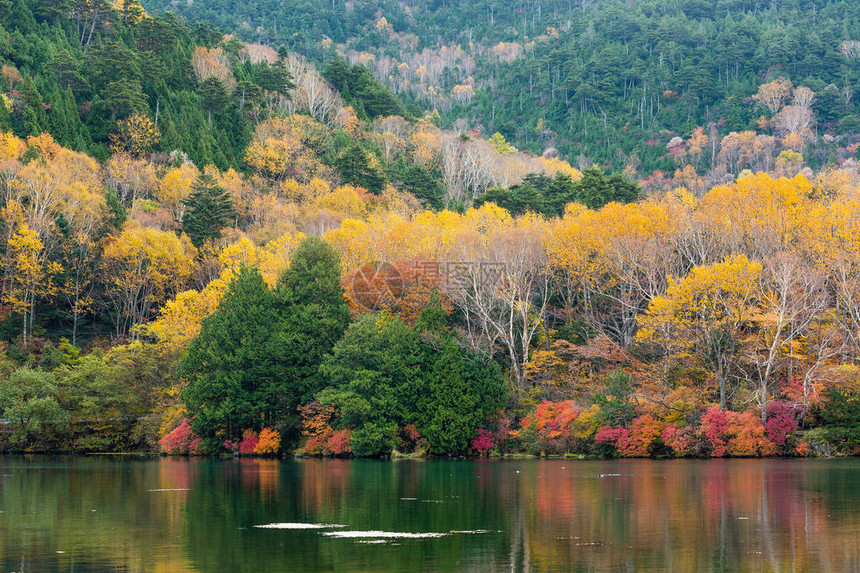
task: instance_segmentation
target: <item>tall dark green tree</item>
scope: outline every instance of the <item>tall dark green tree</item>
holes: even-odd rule
[[[289,356],[289,376],[293,383],[297,400],[306,401],[322,386],[318,371],[324,357],[342,337],[349,323],[350,316],[340,281],[341,271],[338,257],[329,244],[316,237],[309,237],[303,241],[292,255],[289,268],[280,276],[276,292],[282,304],[287,310],[284,327],[277,342],[285,356]]]
[[[192,188],[192,193],[183,202],[188,208],[188,212],[184,215],[182,229],[187,233],[195,247],[200,248],[210,242],[220,238],[222,229],[230,224],[235,217],[235,212],[232,200],[226,189],[218,184],[212,174],[202,173],[196,180]]]
[[[424,383],[420,389],[414,411],[416,427],[427,440],[433,452],[439,454],[457,454],[466,452],[470,441],[475,435],[477,430],[494,412],[504,406],[505,389],[501,372],[496,364],[477,361],[475,356],[459,347],[453,338],[447,337],[441,350],[426,349],[433,352],[432,365],[423,377]]]
[[[180,366],[180,375],[189,382],[183,396],[187,409],[193,415],[192,428],[208,441],[209,448],[219,448],[225,439],[237,438],[244,429],[259,429],[265,426],[278,428],[284,438],[288,441],[298,436],[298,406],[319,387],[318,371],[323,359],[342,336],[350,319],[340,283],[340,269],[336,253],[319,238],[309,238],[304,241],[292,256],[289,269],[281,276],[276,290],[269,289],[259,272],[249,268],[243,268],[228,290],[214,314],[204,320],[200,335],[192,343]]]
[[[385,186],[385,178],[380,169],[373,165],[369,153],[356,143],[347,147],[336,160],[336,166],[344,181],[364,188],[375,194],[379,194]]]
[[[79,64],[67,50],[64,50],[54,54],[52,59],[46,69],[53,74],[59,84],[61,89],[70,89],[76,93],[82,93],[89,89],[88,83],[79,70]]]
[[[460,347],[455,336],[445,328],[446,317],[436,299],[428,306],[413,329],[388,313],[366,314],[350,326],[342,340],[338,342],[321,368],[327,387],[316,395],[321,403],[334,405],[341,416],[337,423],[352,431],[351,447],[354,454],[360,456],[388,455],[393,448],[398,429],[413,423],[426,439],[433,455],[463,454],[482,423],[505,405],[506,389],[501,371],[497,365],[479,359],[472,351]]]
[[[392,176],[396,181],[398,188],[409,192],[424,203],[428,208],[439,208],[443,207],[444,188],[441,180],[442,176],[437,170],[414,164],[400,164]]]
[[[432,452],[436,454],[459,454],[467,451],[470,440],[475,436],[477,431],[491,416],[504,407],[507,396],[507,389],[500,367],[495,363],[482,358],[472,350],[463,346],[448,328],[447,315],[442,307],[438,292],[434,292],[428,304],[417,320],[414,330],[419,339],[423,354],[427,357],[427,366],[423,369],[422,383],[414,395],[413,422],[427,440]]]
[[[485,203],[492,202],[504,208],[514,215],[519,215],[529,211],[537,213],[547,213],[547,205],[540,191],[533,186],[525,183],[513,186],[509,189],[494,187],[489,188],[481,195],[474,200],[474,206],[479,207]]]
[[[320,402],[335,406],[341,416],[337,423],[343,428],[352,430],[351,446],[353,454],[359,456],[378,456],[390,454],[395,445],[397,429],[409,423],[414,397],[421,387],[421,371],[425,367],[418,345],[419,341],[412,330],[397,318],[386,313],[364,315],[351,324],[344,337],[335,346],[321,368],[327,386],[317,396]]]
[[[605,199],[611,197],[623,202],[628,202],[639,195],[635,190],[625,194],[627,182],[623,179],[617,180],[611,177],[607,179],[599,170],[587,170],[589,179],[585,185],[573,181],[569,175],[561,173],[551,176],[541,173],[531,173],[525,176],[523,181],[508,188],[493,187],[488,189],[473,202],[476,207],[486,202],[493,202],[516,215],[529,211],[550,216],[559,216],[563,215],[565,205],[573,201],[584,202],[589,199],[592,203],[609,202]],[[613,186],[615,181],[620,181],[621,191],[617,192]]]
[[[283,308],[258,271],[244,266],[228,288],[215,312],[203,321],[201,332],[192,342],[179,367],[179,375],[188,382],[182,397],[191,416],[193,430],[206,440],[209,450],[216,450],[224,440],[239,437],[243,429],[258,429],[264,426],[280,426],[294,407],[287,396],[278,391],[287,381],[287,363],[273,343],[277,338],[283,325]]]
[[[610,202],[630,203],[639,199],[639,189],[637,185],[623,176],[617,173],[607,176],[598,167],[589,167],[584,170],[582,179],[574,184],[574,199],[593,209],[598,209]]]
[[[397,115],[404,116],[408,115],[403,105],[389,89],[375,78],[369,69],[361,65],[351,66],[340,58],[333,59],[323,72],[325,79],[329,81],[348,103],[352,105],[361,119],[372,119],[382,116]]]
[[[208,120],[211,124],[213,114],[217,115],[221,113],[230,101],[228,92],[222,83],[216,77],[208,77],[200,85],[199,90],[208,113]]]
[[[265,62],[263,62],[253,68],[252,76],[255,84],[264,90],[277,93],[289,97],[289,91],[295,88],[291,74],[285,68],[282,60],[278,60],[274,65],[270,66]]]

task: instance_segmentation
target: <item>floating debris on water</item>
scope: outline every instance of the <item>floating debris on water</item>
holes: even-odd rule
[[[419,533],[399,532],[393,532],[370,530],[372,531],[342,531],[324,532],[321,534],[328,537],[339,538],[370,539],[411,539],[434,538],[440,538],[450,535],[450,533],[432,532]]]
[[[474,530],[452,530],[448,532],[451,534],[485,534],[490,532],[490,530],[480,529]]]
[[[490,530],[482,529],[477,529],[473,530],[451,530],[447,532],[424,532],[420,533],[380,531],[375,530],[367,531],[343,531],[321,532],[321,535],[334,538],[355,539],[383,541],[391,539],[418,539],[439,538],[454,535],[473,535],[490,533]]]
[[[302,530],[321,529],[342,528],[347,527],[346,525],[336,524],[312,523],[269,523],[271,524],[258,525],[254,525],[253,528],[266,529]]]

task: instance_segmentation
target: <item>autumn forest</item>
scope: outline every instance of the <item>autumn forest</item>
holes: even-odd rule
[[[133,0],[0,0],[0,450],[18,452],[156,452],[179,455],[435,456],[572,455],[615,457],[831,456],[860,454],[860,118],[854,107],[860,44],[836,24],[835,2],[827,2],[813,25],[816,41],[791,53],[772,50],[725,66],[700,60],[706,47],[732,33],[772,38],[762,14],[775,8],[752,1],[674,1],[678,29],[648,31],[656,3],[643,0],[613,32],[604,27],[617,3],[526,3],[511,16],[490,0],[474,11],[482,32],[457,28],[447,4],[370,2],[352,9],[308,0],[275,29],[248,24],[272,7],[260,1],[257,15],[217,12],[219,1],[183,6]],[[801,0],[783,2],[786,43],[803,24]],[[308,22],[344,8],[342,26],[323,30]]]

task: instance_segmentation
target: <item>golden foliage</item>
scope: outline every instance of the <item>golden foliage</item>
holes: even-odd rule
[[[177,237],[175,233],[142,227],[131,220],[117,237],[109,237],[103,253],[102,267],[107,281],[107,291],[117,310],[119,331],[130,330],[135,326],[148,321],[154,308],[162,304],[182,290],[190,279],[196,252],[187,236]]]
[[[753,312],[751,304],[762,269],[761,263],[749,260],[745,255],[734,255],[712,265],[694,267],[686,277],[680,279],[670,278],[665,296],[654,297],[649,304],[647,313],[639,318],[638,340],[659,345],[682,356],[693,351],[701,342],[703,336],[716,334],[719,330],[727,334],[736,333]]]
[[[210,49],[203,46],[197,46],[195,49],[191,59],[191,64],[197,78],[200,83],[210,77],[214,77],[224,85],[228,92],[232,92],[235,88],[237,83],[230,68],[230,64],[226,54],[220,47]]]
[[[579,181],[582,177],[582,172],[579,170],[571,166],[567,161],[554,157],[548,158],[540,157],[536,160],[542,165],[544,171],[551,174],[561,173],[570,177],[572,181]]]
[[[23,140],[20,139],[10,132],[2,132],[0,135],[0,166],[11,160],[19,160],[27,148]]]
[[[182,222],[185,209],[183,202],[191,193],[192,185],[200,173],[194,165],[185,164],[180,167],[170,168],[162,177],[158,185],[158,190],[156,196],[161,206],[169,210],[177,222]]]
[[[154,123],[148,116],[136,113],[127,118],[117,122],[117,131],[110,136],[110,148],[115,153],[127,152],[135,157],[139,157],[152,150],[159,141],[161,135]]]

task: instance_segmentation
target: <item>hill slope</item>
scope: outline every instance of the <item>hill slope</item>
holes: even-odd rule
[[[814,167],[839,158],[838,141],[820,139],[823,135],[846,138],[843,143],[852,144],[860,126],[854,95],[860,74],[859,4],[841,1],[685,0],[590,1],[496,2],[304,2],[294,10],[282,10],[281,2],[267,0],[238,6],[224,1],[185,3],[150,0],[145,4],[155,10],[173,9],[193,22],[209,21],[246,39],[295,48],[315,59],[324,60],[336,51],[356,62],[364,63],[403,97],[429,109],[437,108],[452,126],[459,117],[489,133],[499,131],[519,147],[538,152],[552,146],[573,161],[596,162],[649,174],[655,169],[673,170],[678,162],[666,147],[673,137],[688,138],[698,126],[712,139],[749,130],[782,138],[785,130],[767,122],[778,112],[752,99],[759,87],[781,76],[814,91],[813,113],[816,129],[804,142],[807,161]],[[716,161],[716,151],[695,166],[701,174]]]

